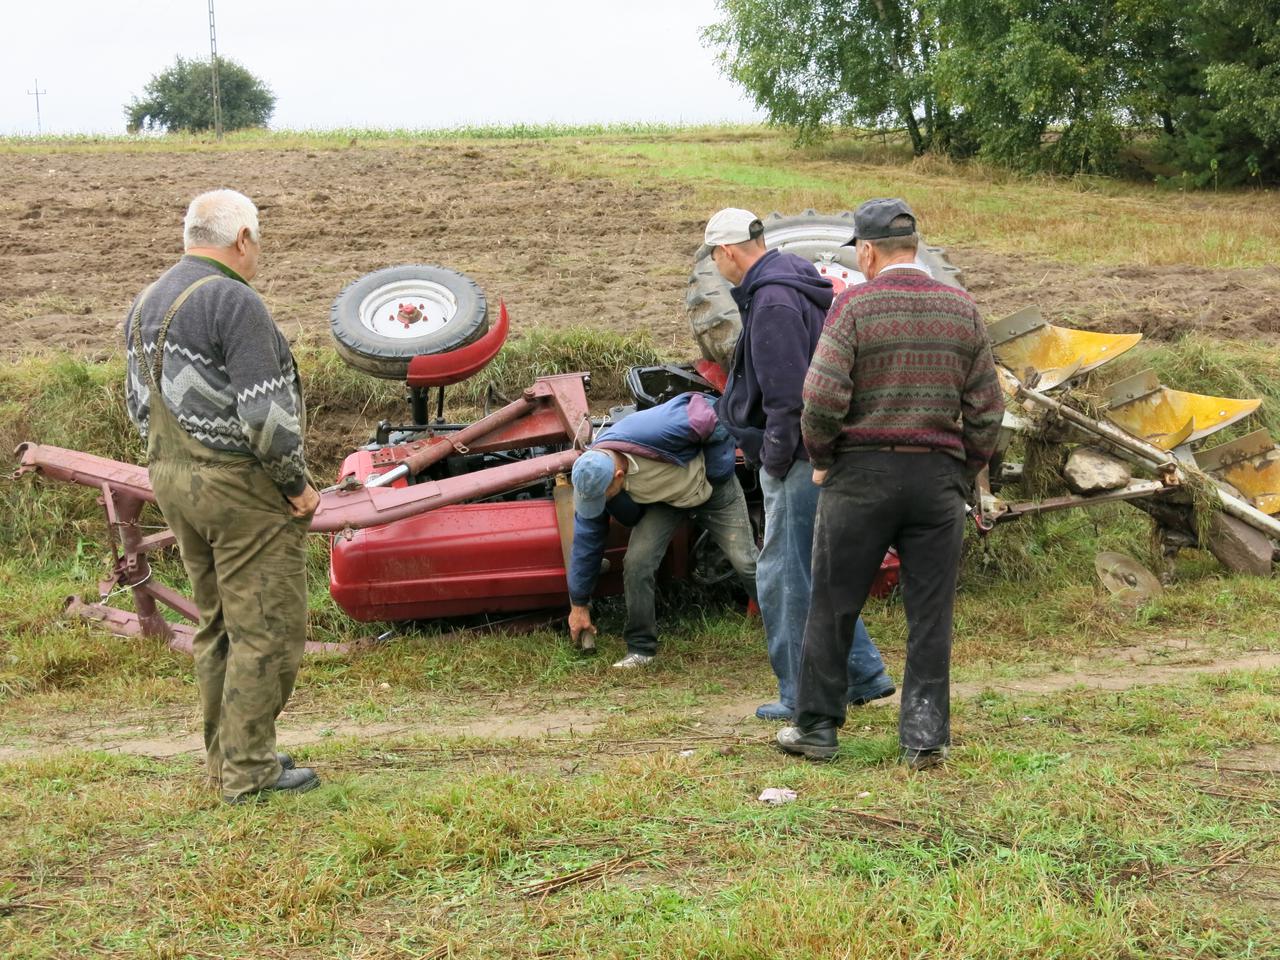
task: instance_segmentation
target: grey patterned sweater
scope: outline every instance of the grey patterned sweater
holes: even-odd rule
[[[167,334],[161,384],[166,405],[189,435],[210,449],[255,456],[285,496],[298,496],[307,483],[303,441],[305,411],[300,382],[288,343],[271,318],[263,300],[237,274],[212,260],[186,255],[158,280],[147,295],[140,318],[145,362],[152,365],[160,324],[177,297],[190,285],[204,276],[223,274],[194,292],[175,315]],[[125,320],[125,337],[127,364],[126,402],[129,415],[145,440],[149,422],[151,396],[148,374],[138,364],[133,345],[132,317],[137,307],[136,299]]]

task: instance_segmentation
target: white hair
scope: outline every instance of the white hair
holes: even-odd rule
[[[257,208],[247,196],[231,189],[220,189],[201,194],[191,201],[184,220],[184,249],[207,247],[222,248],[233,246],[241,230],[247,227],[253,240],[259,242],[259,225]]]

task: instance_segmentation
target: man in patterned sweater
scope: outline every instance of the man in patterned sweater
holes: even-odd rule
[[[260,252],[257,209],[247,197],[226,189],[196,196],[183,223],[185,256],[135,299],[125,325],[128,413],[147,443],[150,481],[158,503],[176,539],[200,614],[194,645],[194,665],[202,706],[208,771],[228,802],[237,803],[266,791],[302,792],[319,784],[314,772],[275,752],[275,720],[292,691],[305,641],[307,600],[305,535],[320,498],[307,477],[303,445],[305,414],[300,384],[288,344],[250,284],[257,271]]]
[[[868,282],[848,289],[833,305],[805,381],[802,435],[821,489],[813,553],[813,591],[801,654],[795,726],[783,728],[777,738],[784,751],[825,760],[837,753],[837,730],[845,721],[845,664],[854,627],[887,547],[896,545],[902,564],[902,589],[909,627],[899,722],[901,758],[915,770],[940,762],[949,744],[949,668],[954,600],[962,545],[966,500],[975,477],[993,455],[1004,408],[984,323],[970,295],[932,279],[915,261],[918,240],[914,215],[901,199],[877,199],[863,204],[854,214],[858,264]]]

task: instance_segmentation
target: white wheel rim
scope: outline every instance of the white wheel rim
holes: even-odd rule
[[[446,286],[424,279],[409,279],[390,282],[376,288],[364,297],[358,306],[357,315],[360,323],[364,328],[381,337],[394,340],[409,340],[421,338],[442,329],[458,312],[457,298]]]

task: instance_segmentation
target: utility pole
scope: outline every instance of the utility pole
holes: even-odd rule
[[[212,83],[215,135],[216,139],[221,140],[223,135],[220,99],[219,76],[219,67],[216,40],[216,34],[214,8],[214,0],[209,0],[208,5],[210,41],[211,49]]]
[[[35,90],[31,91],[27,91],[27,94],[35,96],[38,134],[42,134],[42,126],[40,110],[40,97],[47,94],[47,90],[40,90],[37,79],[35,82]]]

